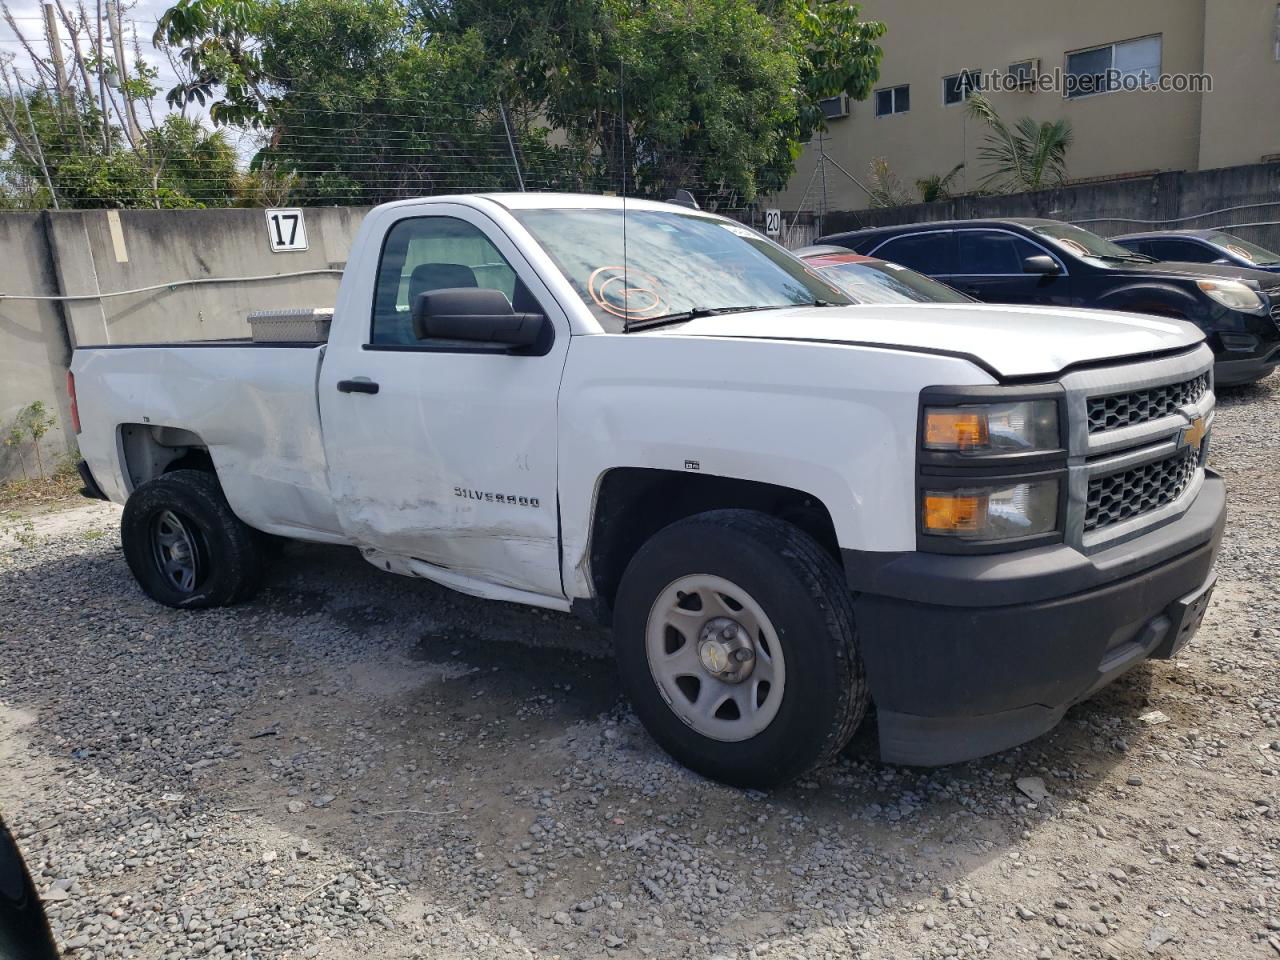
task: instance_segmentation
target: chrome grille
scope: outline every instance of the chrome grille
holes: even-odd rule
[[[1181,406],[1198,402],[1208,390],[1210,376],[1206,373],[1185,381],[1129,392],[1089,398],[1087,402],[1088,426],[1090,434],[1152,421],[1176,412]]]
[[[1193,447],[1186,447],[1171,456],[1112,474],[1089,478],[1084,530],[1088,532],[1149,512],[1174,501],[1182,494],[1195,476],[1198,465],[1198,453]]]

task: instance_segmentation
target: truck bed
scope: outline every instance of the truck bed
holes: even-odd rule
[[[169,451],[154,445],[174,442],[173,430],[188,431],[207,450],[219,472],[228,501],[237,514],[250,525],[270,533],[329,542],[344,542],[327,485],[325,456],[315,386],[326,346],[302,342],[266,343],[243,340],[218,340],[169,344],[135,344],[77,348],[72,363],[82,424],[82,454],[106,496],[121,504],[133,488],[154,473]]]

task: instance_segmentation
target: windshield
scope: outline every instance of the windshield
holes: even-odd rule
[[[1207,236],[1208,241],[1219,248],[1246,261],[1259,265],[1280,265],[1280,254],[1225,232],[1215,231]]]
[[[1107,260],[1142,262],[1151,262],[1151,258],[1136,253],[1079,227],[1064,223],[1053,223],[1031,227],[1034,233],[1051,241],[1060,248],[1076,256]]]
[[[690,314],[772,308],[820,303],[847,304],[850,300],[838,288],[782,248],[749,229],[731,222],[679,211],[631,210],[626,215],[626,259],[623,255],[623,219],[621,209],[558,209],[512,211],[553,260],[606,331],[618,332],[662,322],[689,319]]]
[[[951,287],[908,268],[884,261],[816,264],[820,273],[837,284],[855,303],[868,304],[925,303],[932,302],[973,302],[970,298]]]

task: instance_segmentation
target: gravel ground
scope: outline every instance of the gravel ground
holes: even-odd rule
[[[1221,397],[1212,458],[1233,494],[1219,588],[1201,634],[1176,661],[1146,665],[1069,714],[1053,734],[993,758],[930,772],[881,766],[867,730],[835,764],[802,783],[768,794],[727,789],[682,770],[659,752],[624,706],[601,636],[569,617],[480,601],[375,571],[349,550],[290,546],[258,600],[233,610],[178,613],[147,602],[129,576],[118,546],[116,507],[95,504],[0,519],[0,807],[22,844],[62,945],[75,957],[530,957],[859,958],[1280,957],[1280,806],[1280,603],[1276,575],[1280,538],[1280,378]],[[1168,722],[1143,722],[1156,709]]]

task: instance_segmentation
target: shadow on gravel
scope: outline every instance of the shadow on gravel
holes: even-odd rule
[[[734,790],[700,779],[666,758],[624,708],[604,635],[565,615],[473,599],[424,582],[379,573],[349,549],[293,545],[284,550],[257,601],[229,610],[178,613],[147,602],[133,582],[117,549],[95,544],[17,572],[23,587],[0,583],[0,625],[26,647],[28,676],[11,682],[5,695],[39,712],[43,744],[70,764],[152,788],[193,790],[210,809],[249,809],[289,835],[316,837],[354,860],[383,859],[432,898],[471,907],[492,900],[509,920],[587,900],[606,884],[644,909],[666,909],[665,864],[693,859],[726,875],[749,936],[761,935],[787,912],[760,905],[858,899],[867,883],[841,863],[863,862],[862,872],[903,871],[896,895],[910,901],[931,897],[932,882],[954,883],[999,858],[1062,803],[1087,804],[1140,730],[1135,717],[1149,708],[1153,668],[1144,666],[1069,713],[1058,729],[1032,743],[990,758],[939,770],[896,769],[878,763],[871,722],[839,760],[800,783],[766,794]],[[1021,776],[1043,778],[1051,798],[1034,808],[1014,785]],[[482,859],[499,860],[540,850],[536,877]],[[100,721],[102,703],[119,701],[116,729]],[[750,849],[735,826],[751,822]],[[76,693],[91,686],[97,691],[83,706]],[[803,850],[807,873],[791,862]],[[917,860],[926,880],[910,878]]]
[[[1219,404],[1226,407],[1255,402],[1271,396],[1280,391],[1280,375],[1273,374],[1255,383],[1232,386],[1215,386],[1215,396]]]

